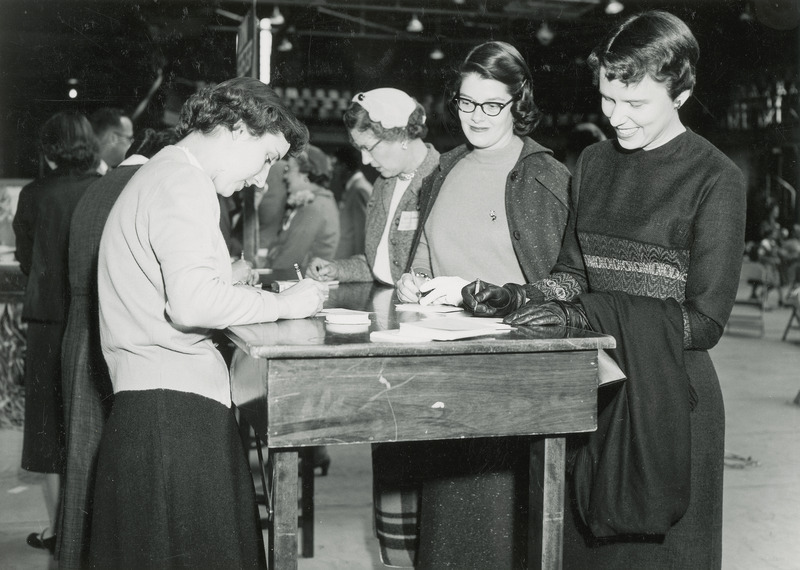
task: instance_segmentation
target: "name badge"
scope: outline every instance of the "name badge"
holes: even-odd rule
[[[412,231],[417,229],[419,217],[419,212],[415,210],[411,211],[405,211],[401,212],[398,228],[399,231]]]

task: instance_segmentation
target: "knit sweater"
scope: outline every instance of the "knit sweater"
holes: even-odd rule
[[[98,265],[98,283],[101,341],[115,393],[128,390],[168,389],[199,394],[230,407],[230,383],[227,365],[211,340],[211,330],[235,325],[277,320],[279,312],[275,295],[255,288],[233,286],[230,259],[219,226],[219,206],[214,184],[193,156],[179,146],[169,146],[157,154],[134,175],[111,210],[101,238]]]

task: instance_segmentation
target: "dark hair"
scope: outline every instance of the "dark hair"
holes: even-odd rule
[[[74,111],[63,111],[53,115],[43,125],[40,132],[40,147],[45,157],[57,164],[58,169],[64,169],[74,172],[85,172],[95,169],[99,163],[98,143],[89,120],[81,113]]]
[[[121,118],[127,116],[122,109],[111,107],[101,107],[92,112],[89,118],[95,135],[99,138],[109,130],[121,127]]]
[[[361,153],[351,145],[339,146],[334,153],[334,155],[338,163],[341,164],[346,173],[351,174],[361,170],[362,164]]]
[[[590,55],[587,62],[592,70],[595,84],[599,81],[600,68],[604,67],[608,80],[618,80],[627,85],[640,82],[646,75],[658,83],[664,83],[670,96],[673,100],[682,92],[693,89],[695,82],[695,66],[699,56],[699,45],[688,26],[679,18],[665,11],[653,10],[630,17],[609,33]]]
[[[134,140],[127,152],[126,157],[136,154],[150,158],[166,146],[176,144],[179,139],[174,128],[167,128],[160,130],[155,130],[151,128],[146,128],[135,136]]]
[[[470,74],[475,74],[484,79],[493,79],[506,85],[509,93],[514,99],[511,108],[515,135],[523,136],[529,134],[537,125],[541,117],[540,112],[534,101],[531,72],[519,51],[513,46],[505,42],[497,41],[489,41],[473,48],[458,69],[458,78],[453,90],[452,100],[457,96],[463,79]]]
[[[308,142],[309,136],[307,127],[295,117],[271,88],[255,78],[241,77],[228,80],[193,94],[182,107],[176,131],[180,139],[196,130],[207,135],[220,125],[231,130],[240,122],[246,127],[251,135],[259,137],[267,133],[274,134],[283,134],[290,146],[289,155],[294,155],[303,150]]]
[[[342,117],[348,131],[371,131],[379,140],[394,141],[400,141],[408,139],[422,139],[427,135],[426,114],[422,105],[417,102],[414,111],[410,114],[406,127],[385,128],[378,122],[371,120],[367,111],[356,101],[352,101]]]

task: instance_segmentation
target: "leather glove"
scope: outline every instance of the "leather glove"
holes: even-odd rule
[[[477,280],[462,288],[461,293],[464,306],[476,316],[495,317],[505,316],[523,305],[526,297],[524,287],[518,284],[508,283],[502,287]],[[476,288],[480,289],[475,293]]]
[[[582,305],[579,300],[569,301],[552,300],[541,304],[529,303],[506,317],[503,322],[513,325],[564,326],[579,329],[592,330]]]
[[[462,299],[461,290],[468,283],[465,279],[455,276],[444,276],[440,277],[436,277],[426,282],[419,287],[421,295],[419,302],[420,305],[439,305],[444,304],[457,306],[461,304]]]

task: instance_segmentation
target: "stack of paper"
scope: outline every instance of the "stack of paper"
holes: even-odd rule
[[[432,318],[411,322],[404,322],[400,324],[400,334],[404,336],[416,337],[422,340],[455,340],[502,333],[511,330],[511,326],[498,321],[472,317],[441,317],[439,318]]]

